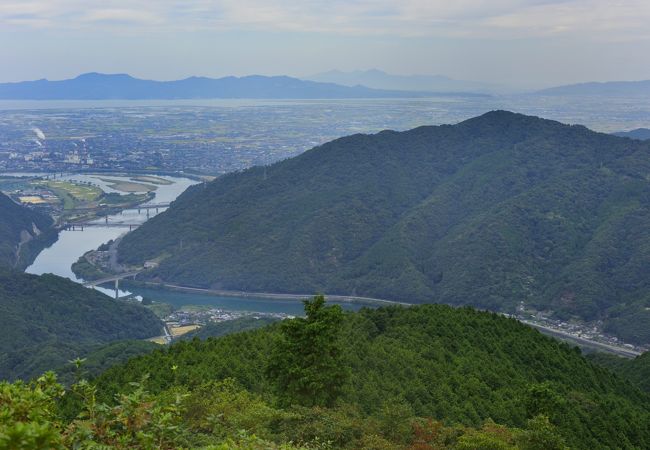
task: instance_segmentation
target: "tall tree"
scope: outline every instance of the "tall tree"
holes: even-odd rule
[[[274,381],[282,404],[298,404],[306,406],[331,406],[340,394],[348,374],[348,369],[343,365],[340,334],[343,318],[343,311],[339,305],[325,306],[325,296],[317,295],[313,299],[304,301],[306,317],[284,321],[281,325],[281,337],[274,348],[268,368],[268,374]]]

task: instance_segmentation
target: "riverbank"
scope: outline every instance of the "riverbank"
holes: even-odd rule
[[[130,286],[136,291],[143,287],[150,290],[167,294],[175,292],[198,296],[212,296],[221,300],[225,298],[248,300],[272,300],[269,304],[287,302],[296,304],[305,299],[310,298],[314,294],[298,294],[251,292],[200,288],[185,286],[162,282],[127,281],[123,285]],[[526,325],[534,328],[546,335],[578,346],[588,351],[599,351],[629,358],[634,358],[642,353],[634,349],[630,349],[622,345],[617,346],[584,338],[570,333],[557,330],[519,317],[510,316]],[[326,295],[328,301],[350,305],[379,307],[384,306],[396,305],[408,307],[416,304],[366,297],[345,296],[337,295]]]
[[[520,322],[537,329],[544,334],[568,342],[572,343],[581,347],[597,351],[605,352],[628,358],[634,358],[642,354],[642,353],[633,349],[629,349],[621,346],[616,346],[596,341],[590,340],[565,332],[542,325],[526,320],[518,319]]]
[[[262,292],[253,292],[199,288],[172,284],[163,282],[156,282],[147,281],[143,282],[137,282],[138,285],[143,285],[150,288],[156,288],[182,292],[195,293],[225,297],[244,298],[286,300],[301,301],[313,297],[316,293],[308,294],[270,293]],[[334,302],[347,303],[374,306],[388,306],[392,305],[407,306],[411,306],[414,304],[408,303],[368,297],[334,295],[327,294],[327,299]],[[126,287],[132,282],[125,282]]]

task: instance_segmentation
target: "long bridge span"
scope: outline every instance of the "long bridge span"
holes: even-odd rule
[[[124,208],[123,207],[122,211],[131,210],[137,210],[139,214],[141,210],[146,210],[147,212],[150,210],[155,209],[157,214],[160,210],[158,209],[167,208],[170,206],[170,202],[162,202],[160,203],[146,203],[130,207]]]
[[[84,231],[84,228],[96,227],[109,228],[128,228],[130,231],[142,225],[142,223],[111,223],[107,222],[84,222],[68,223],[61,227],[61,229],[69,231]]]
[[[115,298],[117,299],[119,295],[119,280],[127,278],[131,278],[135,279],[138,274],[142,272],[143,269],[140,270],[116,274],[112,276],[90,281],[82,283],[84,286],[93,288],[100,285],[109,283],[114,282]]]
[[[109,223],[109,216],[105,215],[103,222],[100,218],[87,221],[69,222],[62,225],[61,229],[72,231],[82,231],[88,227],[100,227],[123,228],[128,228],[130,231],[140,226],[142,223],[114,222]],[[148,203],[130,207],[124,208],[120,211],[120,215],[124,211],[138,211],[139,215],[142,211],[146,212],[147,220],[150,216],[150,211],[154,209],[157,214],[161,210],[159,209],[168,208],[170,204],[168,201],[163,203]],[[77,212],[83,212],[96,211],[98,208],[90,208],[75,210]]]

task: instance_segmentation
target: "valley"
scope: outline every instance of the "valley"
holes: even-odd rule
[[[647,440],[639,421],[647,416],[645,394],[598,366],[610,367],[637,385],[646,365],[607,359],[605,353],[633,358],[648,350],[643,338],[629,341],[606,330],[610,313],[603,309],[596,320],[544,298],[534,279],[544,279],[544,264],[525,261],[528,254],[551,261],[563,248],[566,230],[589,251],[593,233],[588,220],[552,195],[561,187],[584,201],[601,203],[599,220],[627,220],[630,210],[610,210],[607,190],[637,196],[637,214],[645,208],[645,184],[634,170],[645,165],[647,145],[531,117],[498,110],[456,125],[345,137],[317,147],[296,158],[215,178],[149,173],[15,173],[2,175],[0,185],[13,199],[3,206],[26,215],[20,227],[29,229],[36,221],[59,234],[55,242],[34,254],[25,274],[0,271],[0,301],[9,334],[24,344],[18,349],[6,348],[0,359],[0,373],[5,379],[28,378],[53,368],[73,391],[84,387],[74,382],[84,373],[92,377],[103,414],[112,414],[110,393],[138,384],[137,378],[146,372],[147,393],[133,403],[164,405],[167,411],[179,411],[176,428],[180,434],[161,439],[170,449],[182,442],[207,442],[215,438],[201,432],[186,436],[188,414],[200,414],[190,403],[166,404],[167,393],[182,389],[188,396],[260,396],[271,403],[255,403],[254,410],[276,408],[274,423],[284,427],[288,411],[301,421],[323,421],[321,414],[337,414],[337,428],[354,417],[354,438],[330,436],[331,442],[365,448],[376,420],[404,420],[401,432],[379,431],[383,441],[397,443],[422,433],[422,417],[444,418],[456,424],[457,445],[475,435],[497,437],[521,447],[543,427],[545,444],[566,442],[577,445],[615,442],[610,433],[615,429],[635,446]],[[326,391],[294,389],[282,379],[281,342],[318,335],[292,333],[293,327],[319,322],[319,333],[332,325],[338,323],[335,352],[319,354],[318,346],[309,345],[322,361],[337,354],[337,372],[325,366],[313,375],[331,386]],[[553,250],[524,247],[516,264],[484,243],[522,245],[518,239],[536,240],[555,241]],[[269,441],[282,442],[289,435],[256,419],[253,426]],[[466,299],[456,302],[440,286],[477,271],[455,296]],[[77,399],[53,401],[72,418],[88,407]],[[391,419],[384,419],[384,393],[400,399]],[[477,279],[506,280],[505,286],[489,287],[475,283]],[[562,156],[544,153],[545,167],[536,166],[537,152],[551,148]],[[39,237],[11,225],[24,244]],[[328,293],[326,308],[318,296],[303,304],[310,291]],[[8,384],[21,396],[30,394],[30,385]],[[493,268],[474,267],[476,258],[489,258]],[[310,420],[308,409],[296,410],[289,401],[320,411]],[[598,242],[619,237],[599,228]],[[594,413],[608,425],[594,433]],[[624,256],[632,261],[645,258],[631,249]],[[561,152],[568,141],[579,157]],[[535,223],[519,222],[522,209]],[[426,373],[436,373],[436,385],[428,383]],[[574,345],[595,356],[587,361]],[[79,439],[67,431],[57,440]],[[420,259],[427,251],[441,259]],[[518,264],[528,272],[508,272]],[[623,416],[636,419],[620,427]],[[83,425],[74,418],[69,431]],[[609,400],[618,403],[612,410],[604,406]],[[28,327],[39,329],[35,336],[25,332]],[[227,387],[231,376],[240,387]],[[491,290],[502,293],[499,304]],[[569,343],[545,337],[536,330]],[[454,305],[420,305],[434,302]],[[568,163],[570,178],[563,176]]]
[[[123,251],[119,266],[117,251],[125,231],[132,230],[165,209],[167,205],[187,188],[199,181],[165,175],[76,173],[78,174],[60,174],[58,179],[38,181],[42,178],[11,178],[6,176],[0,181],[17,198],[60,198],[60,205],[50,210],[58,220],[85,224],[85,231],[79,231],[80,227],[62,231],[57,242],[40,255],[27,272],[39,274],[51,272],[80,282],[100,278],[110,279],[112,289],[99,288],[111,296],[126,297],[139,294],[141,290],[164,287],[168,301],[179,306],[226,298],[230,308],[241,309],[236,297],[253,299],[257,302],[255,312],[265,311],[264,302],[283,302],[286,314],[295,314],[299,308],[291,302],[309,296],[309,290],[296,286],[267,286],[273,289],[264,289],[264,285],[228,284],[227,278],[212,286],[191,280],[160,275],[168,261],[155,257],[154,252],[148,260],[124,264]],[[560,317],[534,303],[503,308],[478,302],[475,306],[498,311],[514,316],[557,336],[563,337],[581,345],[593,344],[598,348],[627,355],[634,355],[647,350],[647,343],[642,340],[618,336],[607,323],[577,315]],[[379,305],[392,302],[412,303],[422,301],[415,295],[406,293],[400,294],[378,291],[342,290],[337,286],[313,285],[308,282],[303,286],[316,290],[326,289],[331,300],[341,302],[347,309],[354,305]],[[86,216],[75,216],[85,208],[99,207],[98,198],[113,197],[112,210],[121,212],[112,214],[103,209],[101,219],[94,219],[92,211]],[[160,236],[160,251],[164,251],[169,230],[148,232],[149,237],[138,241],[157,240]],[[40,184],[60,188],[51,191],[51,196],[26,189]],[[193,248],[199,242],[190,236],[179,241],[181,247]],[[115,290],[114,273],[134,273],[119,282],[120,289]],[[103,244],[114,241],[108,252],[96,251]],[[131,251],[139,247],[140,242],[129,242],[128,246]],[[144,208],[148,204],[166,205],[159,209]],[[273,175],[274,166],[270,166],[263,176]],[[158,281],[152,280],[149,272],[157,273]],[[76,233],[83,233],[83,239],[77,239]],[[172,234],[182,236],[183,230]],[[435,301],[453,302],[443,298]],[[74,264],[76,274],[69,268]],[[130,240],[133,232],[125,236]],[[121,198],[129,199],[119,204]]]

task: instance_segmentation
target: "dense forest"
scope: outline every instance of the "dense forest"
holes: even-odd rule
[[[0,268],[0,327],[3,331],[3,338],[0,342],[0,379],[27,378],[66,364],[69,360],[80,356],[102,344],[124,339],[142,339],[162,334],[162,324],[156,316],[144,307],[115,300],[97,291],[91,290],[69,280],[52,275],[37,276]]]
[[[0,192],[0,266],[5,266],[23,269],[31,263],[40,250],[56,239],[56,233],[52,228],[53,221],[50,217],[17,204],[4,194]]]
[[[425,305],[409,308],[392,307],[341,314],[338,334],[329,334],[320,322],[339,320],[334,316],[309,324],[309,317],[273,324],[265,328],[206,340],[183,341],[109,369],[94,381],[96,399],[112,405],[116,392],[125,393],[147,373],[142,388],[155,398],[168,398],[175,392],[183,392],[193,399],[187,414],[195,420],[217,404],[226,409],[218,425],[206,422],[204,430],[217,429],[226,422],[232,431],[238,426],[272,442],[306,442],[308,436],[336,442],[335,448],[406,448],[413,443],[415,424],[435,427],[469,427],[475,430],[496,423],[521,431],[541,423],[572,448],[647,448],[650,443],[650,398],[634,386],[582,357],[579,350],[547,337],[513,319],[468,308],[457,309],[439,305]],[[368,439],[372,422],[379,428],[373,431],[394,446],[367,446],[361,442]],[[292,367],[289,378],[276,375],[285,364]],[[317,395],[320,390],[339,393],[337,399]],[[296,384],[301,377],[313,377],[312,383]],[[227,422],[241,420],[249,413],[245,426]],[[510,446],[458,448],[529,448]],[[299,360],[313,362],[302,367]],[[288,340],[298,347],[285,346]],[[259,402],[254,408],[247,402]]]
[[[406,301],[469,305],[492,310],[513,311],[522,301],[525,307],[552,311],[560,319],[603,320],[605,330],[634,343],[650,343],[650,281],[646,270],[650,262],[650,143],[596,133],[584,128],[498,110],[458,124],[418,128],[404,132],[385,131],[374,135],[354,135],[336,140],[279,163],[231,174],[188,189],[170,208],[124,238],[118,251],[122,261],[133,265],[159,258],[160,266],[149,273],[149,278],[195,286],[240,290],[301,293],[308,292],[368,296]]]
[[[643,140],[650,140],[650,129],[644,128],[640,128],[628,131],[624,131],[613,133],[614,135],[622,137],[627,137],[632,139]]]
[[[204,339],[212,337],[219,337],[243,331],[251,330],[264,327],[280,319],[265,317],[260,318],[248,317],[241,317],[241,318],[219,322],[210,322],[198,329],[182,335],[177,339],[181,340]]]
[[[628,380],[646,392],[650,393],[650,353],[647,352],[633,359],[624,358],[609,354],[599,353],[588,355],[588,359],[595,363],[607,368],[618,374],[623,378]]]

